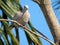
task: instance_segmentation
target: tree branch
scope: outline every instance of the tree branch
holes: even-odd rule
[[[52,0],[32,0],[38,4],[43,12],[47,22],[49,27],[54,39],[55,44],[56,43],[60,41],[60,29],[58,21],[56,17],[52,8],[51,2],[50,1]],[[59,44],[58,43],[58,45],[59,45]]]
[[[21,25],[21,24],[14,20],[2,19],[0,19],[0,21],[8,21],[13,22],[20,26],[24,29],[26,29],[23,31],[28,31],[33,34],[44,39],[50,43],[51,44],[55,45],[56,44],[45,37],[40,34],[38,34],[32,31],[25,26]]]

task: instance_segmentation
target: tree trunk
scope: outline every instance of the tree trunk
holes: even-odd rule
[[[57,44],[55,45],[59,45],[60,39],[60,30],[58,21],[54,13],[51,5],[50,0],[32,0],[38,4],[43,12],[47,22],[49,27],[54,39],[54,42]]]

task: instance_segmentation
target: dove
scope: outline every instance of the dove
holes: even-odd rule
[[[23,11],[22,12],[20,11],[16,12],[13,18],[13,20],[14,20],[23,25],[24,26],[27,24],[30,18],[30,14],[28,10],[28,5],[25,5]],[[18,25],[16,23],[12,23],[13,25],[17,27]]]

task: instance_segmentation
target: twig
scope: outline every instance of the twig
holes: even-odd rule
[[[13,22],[20,26],[24,29],[26,29],[23,31],[28,31],[35,35],[44,39],[50,43],[54,45],[56,44],[45,37],[40,34],[38,34],[32,31],[25,26],[21,25],[21,24],[14,20],[2,19],[0,19],[0,21],[8,21]]]

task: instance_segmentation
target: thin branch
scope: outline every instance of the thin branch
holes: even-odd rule
[[[14,20],[2,19],[0,19],[0,21],[8,21],[13,22],[20,26],[24,29],[26,29],[23,31],[28,31],[35,35],[44,39],[50,43],[51,44],[55,45],[56,44],[45,37],[40,34],[38,34],[32,31],[25,26],[21,25],[21,24]]]

